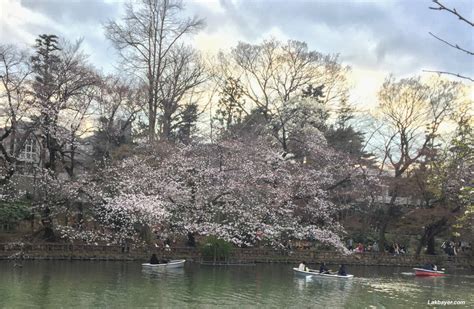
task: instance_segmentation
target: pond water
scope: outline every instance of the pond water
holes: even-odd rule
[[[474,307],[474,274],[465,271],[451,272],[449,276],[438,278],[419,278],[409,274],[412,269],[391,267],[348,267],[348,272],[356,276],[351,280],[324,278],[302,277],[292,274],[292,265],[280,264],[258,264],[254,266],[228,266],[214,267],[188,263],[182,269],[154,270],[143,269],[139,262],[38,261],[25,261],[22,268],[14,268],[12,262],[0,261],[0,308],[24,308],[28,307],[59,308],[79,307],[84,308],[126,308],[147,307],[170,308],[366,308],[401,308],[426,307],[429,301],[465,301],[465,307]]]

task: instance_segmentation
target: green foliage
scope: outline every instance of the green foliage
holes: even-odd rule
[[[13,225],[18,223],[22,220],[27,219],[31,217],[31,211],[29,202],[20,201],[18,202],[0,202],[0,224],[5,225]]]
[[[201,254],[205,260],[210,260],[219,261],[226,260],[229,256],[232,250],[232,244],[224,240],[218,238],[214,236],[208,236],[205,240],[201,246],[200,245],[200,250]]]
[[[177,139],[181,142],[185,144],[189,144],[192,138],[192,134],[195,129],[198,117],[198,105],[195,103],[191,103],[184,106],[183,110],[180,115],[179,123],[177,125],[177,132],[173,134],[175,134]]]
[[[329,145],[335,149],[343,152],[355,158],[369,157],[370,155],[364,151],[364,134],[354,128],[351,124],[352,120],[356,117],[354,116],[355,108],[348,103],[344,98],[340,103],[340,107],[336,111],[336,123],[328,128],[324,133]]]
[[[243,90],[242,86],[237,79],[230,77],[225,81],[225,84],[220,92],[220,98],[218,104],[218,109],[216,112],[215,120],[217,120],[221,127],[227,130],[233,125],[241,123],[244,111],[243,106],[245,103],[243,99]]]
[[[35,53],[31,58],[32,68],[35,75],[35,81],[33,84],[33,88],[38,99],[42,101],[43,104],[51,99],[50,96],[56,90],[55,79],[55,75],[58,74],[58,70],[60,65],[60,59],[57,52],[61,50],[58,41],[58,37],[55,35],[50,35],[42,34],[36,40]]]
[[[366,155],[363,149],[364,145],[363,134],[357,131],[351,126],[346,127],[342,128],[340,127],[336,128],[332,126],[325,132],[325,136],[327,140],[329,145],[336,149],[352,156],[358,158],[362,157]]]
[[[358,244],[357,243],[367,244],[371,244],[378,240],[378,236],[375,232],[369,231],[365,231],[367,232],[354,232],[350,234],[352,239],[353,239],[354,247]]]

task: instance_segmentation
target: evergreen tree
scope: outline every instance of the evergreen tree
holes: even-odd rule
[[[364,146],[364,140],[363,133],[358,131],[352,126],[351,121],[355,118],[354,113],[355,109],[345,99],[341,101],[340,107],[336,111],[337,117],[334,125],[331,125],[325,133],[325,136],[330,146],[353,157],[358,159],[370,156],[363,150]]]
[[[177,138],[181,143],[187,144],[191,142],[192,134],[196,126],[198,115],[198,107],[196,103],[192,103],[185,106],[183,111],[180,116],[180,120],[177,125]]]
[[[56,137],[58,126],[57,122],[60,109],[60,103],[57,96],[58,78],[61,60],[58,53],[61,49],[58,43],[58,37],[55,35],[42,34],[36,39],[35,54],[31,59],[33,72],[35,76],[33,84],[33,92],[35,99],[35,103],[38,107],[40,112],[40,117],[39,122],[44,135],[44,145],[49,154],[46,166],[54,172],[56,169],[56,156],[59,149],[58,141]]]
[[[238,80],[231,77],[229,77],[226,81],[224,86],[220,93],[220,98],[218,102],[218,109],[215,118],[218,122],[225,130],[229,130],[232,125],[239,124],[242,122],[242,117],[244,111],[242,107],[244,102],[242,100],[243,93],[243,89]]]

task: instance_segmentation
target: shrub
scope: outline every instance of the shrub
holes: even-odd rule
[[[16,202],[0,202],[0,224],[4,229],[9,230],[13,229],[20,221],[31,218],[31,214],[30,203],[22,201]]]
[[[200,251],[202,256],[203,256],[204,260],[223,261],[227,260],[232,250],[232,244],[224,240],[218,238],[214,236],[208,236],[204,241],[200,247]]]

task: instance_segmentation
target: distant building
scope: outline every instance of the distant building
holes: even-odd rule
[[[30,174],[32,167],[43,165],[44,159],[47,155],[41,145],[41,136],[39,130],[32,130],[28,127],[28,123],[24,122],[18,125],[15,132],[10,133],[2,142],[7,153],[13,157],[18,150],[18,145],[23,142],[23,139],[25,138],[23,146],[16,158],[15,169],[20,174]],[[4,161],[6,159],[3,153],[0,153],[0,161],[2,161],[2,166],[5,166]],[[7,128],[0,128],[0,135],[4,134]],[[25,137],[25,133],[29,135]]]
[[[16,160],[14,164],[15,173],[12,179],[18,184],[18,189],[24,191],[30,191],[36,179],[38,168],[45,168],[49,160],[49,153],[46,146],[46,142],[41,130],[37,128],[31,128],[31,122],[20,122],[15,131],[2,141],[2,143],[8,155],[15,156]],[[97,148],[103,147],[107,144],[112,144],[115,146],[126,143],[131,143],[132,139],[131,123],[122,120],[118,120],[113,123],[108,132],[100,131],[96,131],[91,135],[85,138],[81,138],[77,141],[74,159],[74,175],[78,176],[93,165],[96,158],[97,160]],[[0,178],[7,172],[5,169],[8,165],[4,154],[0,152]],[[57,166],[57,175],[61,178],[69,178],[66,170],[58,159]],[[6,128],[0,128],[0,136],[5,132]],[[67,129],[60,128],[65,135],[67,134]],[[24,145],[18,150],[20,144]]]
[[[14,168],[15,172],[12,180],[16,183],[19,190],[34,193],[30,191],[34,188],[39,168],[44,168],[49,160],[49,152],[46,146],[45,138],[40,129],[36,128],[31,128],[31,122],[22,122],[17,125],[16,130],[3,140],[2,143],[8,155],[15,157]],[[74,174],[79,175],[87,164],[82,164],[89,160],[87,153],[91,152],[88,146],[79,141],[75,155],[75,162],[77,162]],[[0,152],[0,175],[3,176],[8,172],[5,170],[8,165],[4,154]],[[59,178],[66,178],[69,176],[58,158],[57,171]],[[0,128],[0,136],[6,131],[6,128]]]

